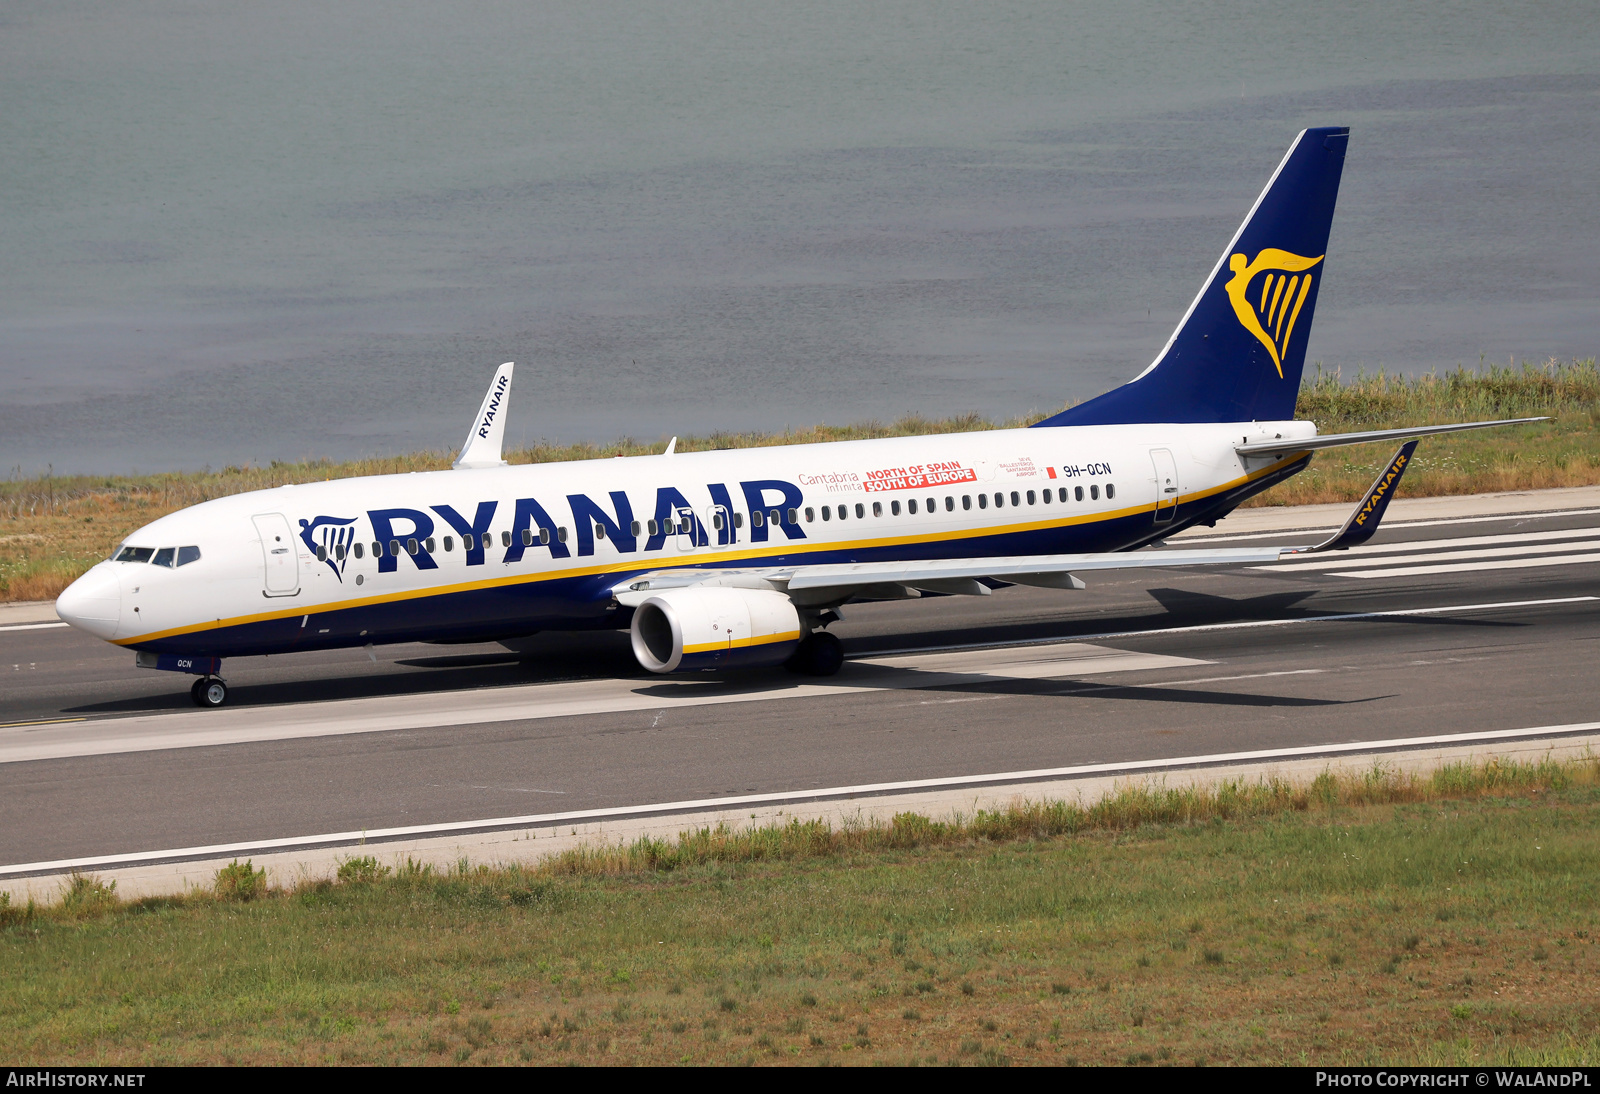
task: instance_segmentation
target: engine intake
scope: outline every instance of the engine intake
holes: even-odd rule
[[[653,595],[635,609],[631,627],[632,648],[639,663],[649,671],[662,674],[717,668],[771,666],[785,662],[801,640],[801,624],[795,605],[783,594],[774,591],[715,587],[672,589]]]

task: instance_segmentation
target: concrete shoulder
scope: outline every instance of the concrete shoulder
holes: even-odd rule
[[[53,601],[20,601],[0,604],[0,628],[10,625],[44,622],[54,622],[58,620]]]

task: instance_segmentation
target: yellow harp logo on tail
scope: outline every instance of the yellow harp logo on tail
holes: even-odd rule
[[[1229,268],[1234,275],[1224,287],[1240,323],[1267,348],[1281,379],[1283,375],[1282,364],[1298,316],[1311,288],[1313,275],[1308,271],[1322,261],[1323,256],[1307,258],[1276,248],[1265,248],[1247,263],[1244,253],[1230,255]]]

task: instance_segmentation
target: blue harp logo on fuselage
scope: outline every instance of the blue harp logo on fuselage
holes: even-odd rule
[[[1243,253],[1230,255],[1229,268],[1234,275],[1224,286],[1239,322],[1269,351],[1279,377],[1283,377],[1283,362],[1298,318],[1311,290],[1313,277],[1311,269],[1321,262],[1324,256],[1309,258],[1276,248],[1265,248],[1249,261]]]
[[[327,565],[340,582],[348,561],[348,556],[355,539],[355,518],[338,518],[326,516],[318,516],[309,522],[303,518],[298,521],[301,527],[300,537],[307,547]]]

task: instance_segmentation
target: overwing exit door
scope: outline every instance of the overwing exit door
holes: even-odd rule
[[[1151,456],[1155,472],[1156,501],[1154,520],[1157,524],[1171,521],[1176,511],[1179,492],[1178,475],[1174,457],[1169,449],[1151,449]]]
[[[261,540],[265,563],[264,594],[268,596],[294,595],[299,588],[296,542],[287,519],[281,514],[259,514],[252,518]]]

